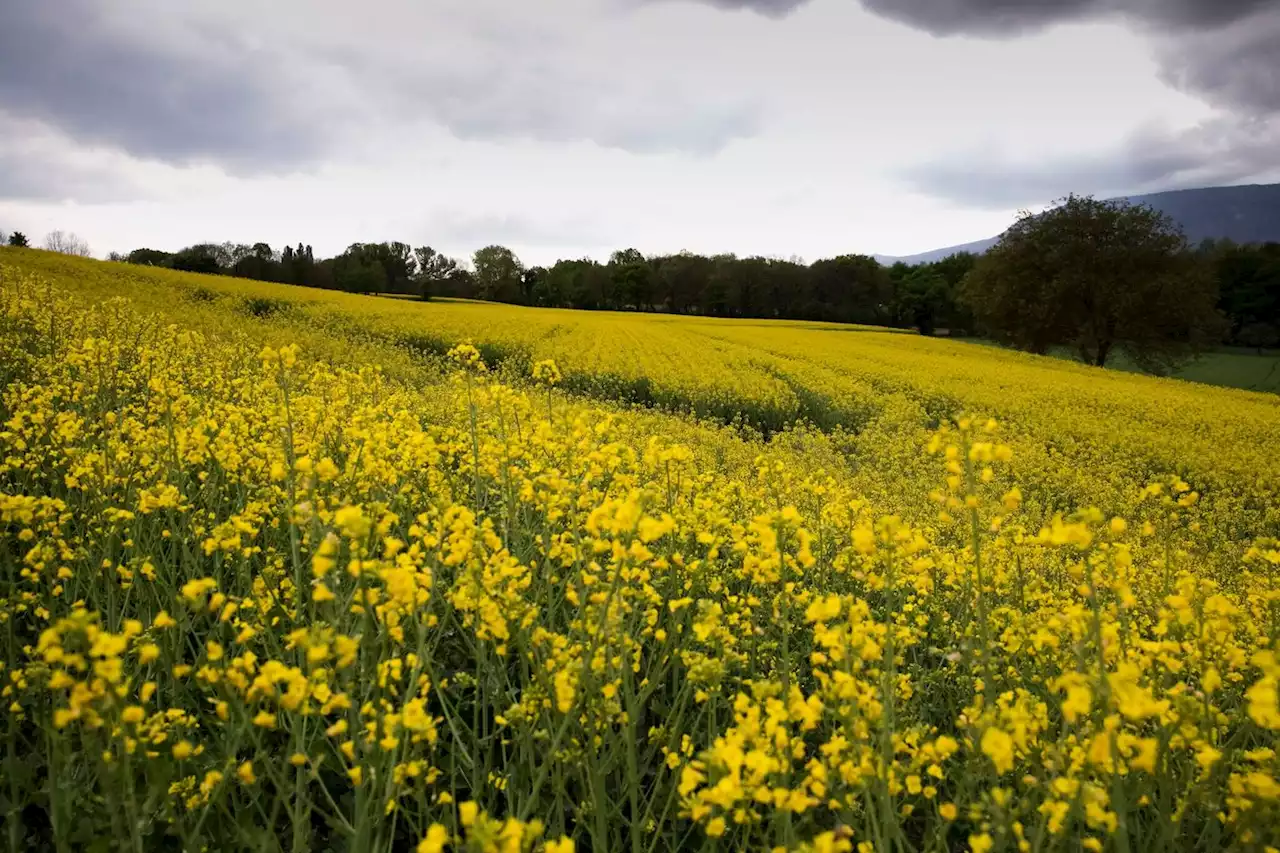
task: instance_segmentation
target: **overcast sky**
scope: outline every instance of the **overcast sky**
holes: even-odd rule
[[[472,0],[13,0],[0,18],[0,229],[25,231],[36,243],[55,227],[80,234],[98,255],[145,246],[172,250],[197,241],[309,243],[326,256],[354,241],[400,240],[462,256],[496,241],[535,264],[633,246],[647,253],[688,250],[815,258],[849,252],[905,254],[990,236],[1006,228],[1018,208],[1037,209],[1068,192],[1114,195],[1191,186],[1280,180],[1280,0]]]

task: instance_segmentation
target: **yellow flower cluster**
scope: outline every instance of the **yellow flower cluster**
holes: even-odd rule
[[[297,308],[266,319],[238,315],[230,295],[175,309],[147,295],[158,283],[191,289],[194,279],[142,272],[130,301],[107,300],[122,273],[30,252],[38,275],[0,255],[0,699],[6,731],[2,807],[13,838],[56,847],[453,850],[570,853],[574,850],[1265,850],[1280,847],[1280,481],[1262,440],[1277,433],[1276,405],[1253,396],[1044,368],[1002,352],[989,355],[996,379],[970,363],[920,377],[954,346],[867,332],[648,319],[674,365],[686,336],[717,342],[716,359],[757,347],[767,377],[839,419],[761,433],[675,413],[627,407],[635,398],[582,386],[582,365],[522,349],[511,370],[489,370],[479,347],[449,339],[447,367],[368,331],[371,313],[320,322],[306,292],[271,291]],[[695,359],[662,393],[710,394],[702,414],[746,413],[713,366],[704,385]],[[603,367],[622,336],[583,351]],[[424,306],[483,318],[484,306]],[[1031,375],[1059,375],[1059,385],[1030,390]],[[812,355],[787,343],[807,334]]]

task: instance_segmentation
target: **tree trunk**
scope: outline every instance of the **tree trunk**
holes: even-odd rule
[[[1099,343],[1097,349],[1094,362],[1095,366],[1104,367],[1109,353],[1111,347],[1110,343]]]

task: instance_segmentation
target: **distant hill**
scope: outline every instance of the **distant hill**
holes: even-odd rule
[[[911,265],[931,263],[961,252],[968,252],[976,254],[982,254],[998,242],[999,236],[985,239],[906,256],[892,256],[878,255],[872,256],[883,265],[890,266],[898,262],[902,262]]]
[[[1241,243],[1280,241],[1280,184],[1268,184],[1180,190],[1126,197],[1130,202],[1147,204],[1168,215],[1180,224],[1193,245],[1207,239],[1229,239]],[[986,239],[908,256],[875,256],[880,263],[890,265],[900,261],[912,265],[936,261],[959,252],[982,253],[997,243],[1000,237]]]

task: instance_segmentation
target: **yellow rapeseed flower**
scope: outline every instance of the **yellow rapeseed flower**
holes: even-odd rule
[[[1011,770],[1014,763],[1014,743],[1012,738],[1005,732],[998,728],[992,727],[986,730],[981,739],[981,749],[992,761],[998,774],[1002,774]]]
[[[417,846],[417,853],[442,853],[450,837],[446,827],[439,823],[433,823]]]

